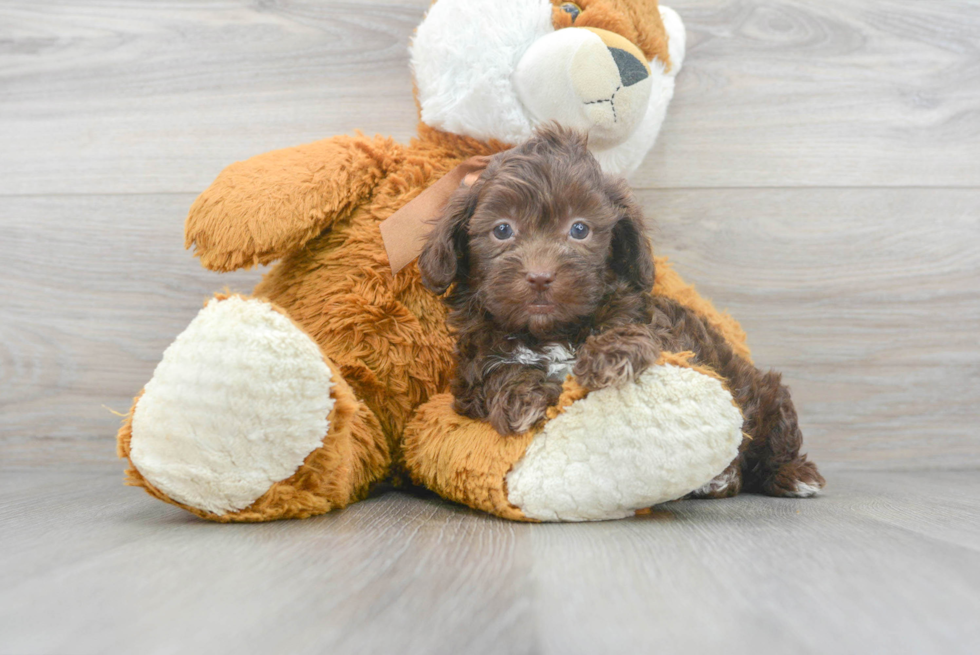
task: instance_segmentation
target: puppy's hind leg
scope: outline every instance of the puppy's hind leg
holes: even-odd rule
[[[760,372],[755,385],[755,397],[747,411],[746,430],[752,437],[746,452],[745,486],[747,491],[757,491],[771,496],[790,497],[811,497],[825,486],[825,481],[814,463],[807,461],[806,455],[801,455],[802,435],[798,425],[797,414],[787,387],[781,384],[781,374],[771,371],[764,374]]]
[[[708,498],[717,499],[733,497],[739,494],[742,489],[743,480],[742,469],[742,457],[739,456],[721,473],[700,488],[690,493],[687,497],[702,499]]]

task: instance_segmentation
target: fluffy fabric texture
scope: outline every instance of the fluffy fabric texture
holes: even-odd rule
[[[452,364],[452,342],[447,331],[445,311],[437,298],[422,285],[417,266],[410,265],[393,278],[378,227],[380,222],[469,156],[486,155],[505,146],[501,144],[487,144],[421,128],[423,137],[407,145],[361,141],[386,173],[369,200],[358,206],[347,219],[337,219],[329,229],[286,257],[266,275],[254,292],[280,306],[316,341],[359,396],[379,419],[390,451],[395,452],[402,431],[413,410],[432,395],[445,390]]]
[[[523,455],[534,436],[532,432],[506,437],[502,436],[487,423],[460,416],[453,409],[453,395],[446,393],[436,396],[418,409],[405,431],[403,443],[405,464],[414,483],[429,488],[445,498],[511,520],[530,520],[519,508],[509,502],[505,485],[505,475]]]
[[[742,417],[720,380],[685,367],[657,366],[643,374],[635,384],[596,390],[547,423],[528,447],[526,454],[506,477],[509,503],[522,509],[525,516],[543,521],[579,521],[624,518],[637,510],[680,497],[710,480],[736,456],[742,439]]]
[[[386,154],[398,148],[391,139],[339,136],[300,146],[270,152],[227,166],[208,189],[196,199],[190,210],[185,227],[185,247],[196,246],[202,265],[214,271],[228,271],[271,263],[303,246],[337,221],[347,219],[356,207],[373,193],[386,172]]]
[[[533,126],[517,96],[511,77],[522,55],[538,39],[554,31],[552,24],[552,6],[549,0],[499,0],[491,6],[470,0],[441,0],[434,4],[418,28],[410,49],[411,60],[423,122],[439,129],[480,139],[496,139],[510,143],[518,143],[531,136]]]

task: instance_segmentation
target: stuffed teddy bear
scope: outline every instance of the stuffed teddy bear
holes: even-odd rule
[[[261,155],[229,166],[193,204],[186,222],[186,242],[205,267],[218,272],[276,262],[250,296],[217,294],[176,339],[137,398],[118,435],[118,454],[130,461],[126,482],[204,518],[223,522],[302,518],[341,508],[365,497],[376,482],[406,480],[428,487],[444,497],[505,518],[536,521],[613,519],[683,496],[707,484],[738,455],[743,419],[728,389],[713,371],[689,364],[690,353],[667,353],[635,383],[589,393],[570,378],[546,423],[518,436],[501,436],[489,424],[455,415],[447,389],[453,366],[453,344],[440,299],[423,287],[415,263],[393,274],[379,224],[469,157],[491,155],[531,137],[536,127],[551,122],[589,134],[589,148],[607,173],[626,175],[637,167],[655,142],[684,56],[685,33],[678,14],[652,0],[581,0],[577,4],[532,0],[439,0],[430,7],[409,48],[421,118],[417,136],[407,146],[384,137],[341,136]],[[682,281],[663,260],[658,260],[654,290],[698,312],[742,355],[749,356],[741,328]]]

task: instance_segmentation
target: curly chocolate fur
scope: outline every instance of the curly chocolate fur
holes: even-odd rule
[[[802,495],[825,484],[815,466],[798,453],[802,439],[790,395],[775,372],[764,373],[734,353],[723,337],[695,312],[665,297],[653,297],[654,263],[641,212],[625,181],[606,178],[588,151],[584,137],[558,128],[548,128],[523,145],[495,156],[478,181],[454,194],[430,235],[418,262],[425,284],[438,293],[448,292],[444,299],[450,309],[449,323],[457,338],[457,366],[452,384],[457,413],[488,421],[501,435],[524,432],[543,419],[547,408],[557,402],[565,376],[572,372],[586,388],[595,389],[629,383],[657,361],[662,351],[695,353],[694,363],[711,368],[725,378],[743,412],[746,439],[733,466],[695,495],[718,497],[749,490],[775,495]],[[577,224],[587,226],[585,238]]]

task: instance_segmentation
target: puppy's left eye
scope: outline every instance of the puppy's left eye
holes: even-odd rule
[[[497,240],[504,241],[510,239],[513,235],[513,227],[508,223],[501,223],[493,228],[492,233]]]
[[[590,228],[584,222],[575,222],[570,229],[569,235],[574,239],[581,240],[586,238],[590,232]]]

